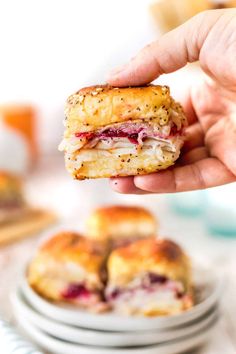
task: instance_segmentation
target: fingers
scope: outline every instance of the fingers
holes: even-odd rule
[[[113,190],[119,193],[130,194],[146,194],[147,192],[141,190],[134,185],[134,178],[132,177],[121,177],[119,178],[111,178],[110,181],[110,185]]]
[[[177,167],[171,170],[162,171],[157,173],[151,174],[144,176],[134,176],[134,184],[137,188],[147,192],[160,193],[167,193],[188,191],[212,187],[236,181],[236,177],[218,160],[215,158],[206,158],[206,159],[198,161],[192,164],[180,167]]]
[[[112,179],[110,183],[112,188],[119,193],[134,194],[159,193],[168,193],[188,191],[213,187],[233,182],[236,182],[236,178],[220,161],[215,158],[206,158],[206,159],[198,161],[188,165],[167,170],[147,175],[141,176],[117,178]]]
[[[206,147],[200,146],[202,147],[199,147],[195,148],[184,154],[178,159],[178,166],[192,164],[198,161],[205,159],[209,157],[208,151],[207,151]]]
[[[182,105],[188,121],[188,124],[191,125],[195,123],[198,119],[192,103],[191,92],[190,88],[188,88],[180,91],[183,93],[181,98],[177,96],[177,98],[176,98],[181,104]]]
[[[211,150],[211,156],[215,156],[219,159],[224,162],[224,163],[232,173],[236,176],[236,115],[232,114],[224,119],[219,119],[211,128],[208,132],[207,138],[206,142]]]
[[[107,80],[109,84],[116,86],[132,86],[141,85],[152,81],[163,73],[170,73],[184,66],[189,62],[193,62],[198,60],[200,52],[206,38],[212,27],[221,15],[223,11],[210,11],[201,13],[177,28],[161,37],[159,40],[150,44],[140,51],[137,56],[132,59],[129,63],[111,72]],[[204,26],[201,25],[204,21]]]
[[[196,123],[186,128],[185,132],[186,138],[184,146],[182,150],[184,152],[190,151],[195,148],[204,146],[205,143],[204,138],[205,140],[205,136],[201,126],[200,123]]]

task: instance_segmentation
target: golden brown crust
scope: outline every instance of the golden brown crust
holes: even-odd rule
[[[112,253],[117,257],[124,259],[128,259],[129,261],[134,258],[135,260],[140,259],[145,259],[160,263],[161,262],[169,263],[173,263],[179,262],[182,258],[183,252],[177,244],[170,240],[162,239],[155,239],[149,238],[151,239],[137,241],[137,242],[127,247],[120,248]]]
[[[87,220],[87,236],[92,239],[104,241],[107,240],[114,240],[127,238],[129,239],[136,238],[140,238],[152,236],[156,235],[157,223],[153,215],[146,209],[141,207],[131,206],[123,206],[115,205],[113,206],[107,206],[96,209]]]
[[[141,218],[144,220],[147,220],[155,223],[153,215],[146,209],[142,207],[132,206],[116,205],[112,205],[114,206],[106,206],[98,208],[94,211],[90,218],[94,218],[98,220],[104,225],[101,226],[106,227],[106,224],[111,222],[114,224],[126,221],[134,222]]]
[[[43,244],[39,252],[47,255],[57,261],[62,262],[71,262],[76,263],[84,267],[88,271],[95,271],[99,269],[102,262],[104,258],[104,246],[97,242],[93,242],[86,238],[75,232],[60,232]]]
[[[114,250],[109,256],[108,263],[109,282],[116,286],[123,286],[140,273],[147,272],[153,272],[167,277],[171,279],[183,282],[187,289],[190,285],[191,278],[190,274],[191,272],[189,260],[183,251],[177,244],[170,240],[157,239],[149,238],[150,239],[140,240],[135,242],[125,247]]]
[[[170,113],[170,109],[172,102],[168,86],[156,86],[152,85],[140,87],[134,87],[118,88],[105,85],[98,85],[84,88],[72,95],[68,98],[65,112],[66,114],[66,123],[67,131],[65,137],[73,133],[92,131],[104,126],[117,123],[125,122],[131,120],[149,119],[155,117],[159,120],[160,124],[166,124]]]
[[[97,242],[89,240],[75,232],[60,232],[43,244],[31,262],[28,268],[28,282],[38,293],[47,298],[54,300],[64,300],[62,293],[72,284],[81,284],[85,285],[87,289],[94,291],[99,291],[103,288],[102,271],[106,255],[106,251],[104,246]]]

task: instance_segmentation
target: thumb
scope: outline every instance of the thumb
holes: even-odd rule
[[[107,80],[109,84],[116,86],[133,86],[145,84],[150,82],[159,76],[164,73],[169,73],[177,70],[184,66],[189,62],[193,62],[198,60],[200,53],[200,51],[211,29],[222,14],[222,10],[213,10],[200,13],[182,25],[164,35],[158,40],[148,45],[144,48],[127,64],[117,69],[110,73]]]

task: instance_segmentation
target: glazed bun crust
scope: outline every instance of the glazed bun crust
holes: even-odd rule
[[[147,210],[145,208],[132,206],[123,206],[116,205],[112,206],[104,207],[99,208],[93,212],[87,221],[87,236],[92,239],[101,241],[122,239],[127,238],[131,239],[134,238],[140,238],[152,236],[156,235],[157,227],[157,223],[153,215]]]
[[[136,276],[145,272],[151,272],[168,277],[170,279],[176,281],[180,281],[184,284],[185,289],[189,289],[191,281],[191,269],[189,260],[187,256],[177,244],[170,240],[148,238],[150,239],[139,240],[125,247],[119,248],[112,252],[108,260],[108,266],[109,282],[114,286],[125,286]]]
[[[83,267],[89,272],[98,271],[100,267],[104,257],[104,246],[97,242],[93,242],[77,233],[73,232],[60,232],[43,244],[40,250],[39,249],[39,254],[46,254],[50,257],[59,262],[63,262],[64,263],[69,262],[73,263],[78,264]]]
[[[28,268],[28,281],[31,287],[44,297],[54,300],[63,300],[62,293],[70,284],[83,284],[90,290],[100,291],[103,287],[103,282],[101,278],[101,272],[103,268],[106,253],[103,246],[94,241],[93,242],[74,232],[61,232],[56,235],[44,243],[32,260]]]
[[[117,88],[106,85],[100,85],[83,88],[68,98],[65,111],[66,119],[67,134],[93,131],[104,126],[133,120],[148,119],[156,117],[161,124],[166,124],[168,119],[167,114],[169,112],[172,102],[168,86],[156,86],[152,85],[140,87]]]

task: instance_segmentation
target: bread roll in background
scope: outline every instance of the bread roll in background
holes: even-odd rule
[[[159,170],[165,169],[174,164],[179,156],[183,141],[183,130],[187,123],[182,107],[174,101],[167,86],[159,86],[151,85],[140,87],[117,88],[106,85],[88,87],[81,90],[68,98],[66,109],[65,132],[63,141],[60,145],[60,150],[65,152],[66,167],[73,177],[77,179],[125,176],[150,173]]]
[[[108,282],[106,290],[106,298],[114,310],[121,313],[151,316],[177,314],[193,306],[191,266],[189,259],[182,249],[175,243],[172,240],[148,238],[143,240],[136,241],[129,245],[124,247],[118,248],[111,253],[108,259],[107,267],[108,271]]]
[[[134,206],[129,206],[116,205],[112,206],[107,206],[98,208],[91,214],[86,223],[87,227],[86,235],[91,239],[109,243],[112,248],[130,243],[138,239],[150,237],[155,237],[157,233],[158,223],[154,216],[145,208]]]
[[[102,302],[103,280],[103,268],[106,255],[106,251],[102,245],[95,241],[91,241],[77,233],[68,231],[56,234],[42,245],[31,262],[28,269],[28,281],[32,288],[45,298],[56,301],[60,301],[73,303],[77,306],[93,309]]]
[[[171,30],[185,22],[192,17],[199,13],[203,11],[214,9],[227,8],[236,7],[236,0],[161,0],[155,1],[150,5],[150,11],[158,27],[162,32],[166,32]]]

